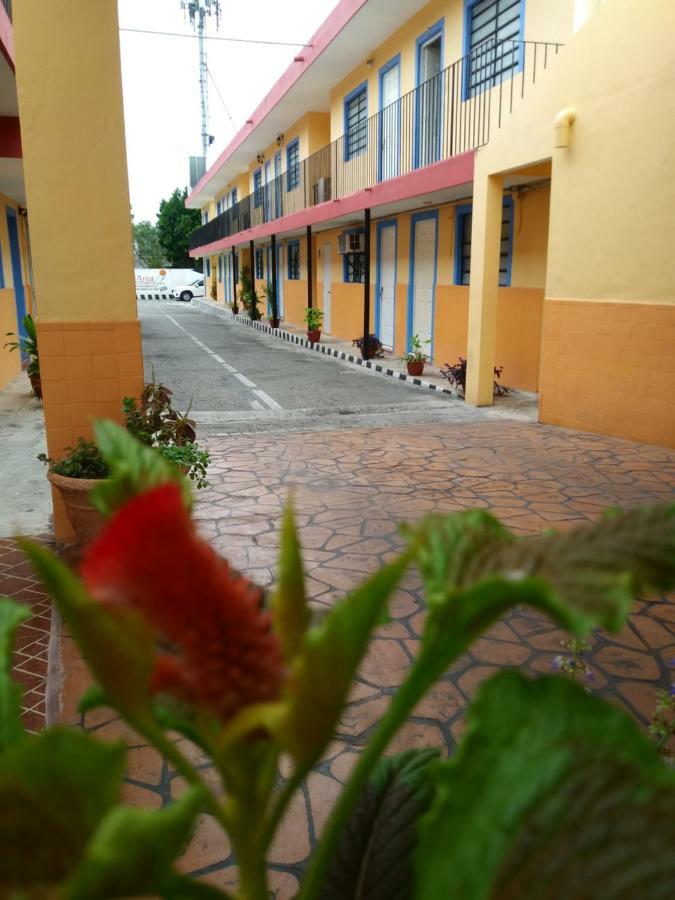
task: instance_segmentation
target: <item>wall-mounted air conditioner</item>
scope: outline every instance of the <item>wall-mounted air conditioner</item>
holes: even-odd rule
[[[365,252],[365,232],[346,232],[338,236],[338,252],[343,255],[350,253],[361,253]]]
[[[314,205],[329,201],[331,198],[331,180],[328,176],[320,179],[313,187],[314,193]]]

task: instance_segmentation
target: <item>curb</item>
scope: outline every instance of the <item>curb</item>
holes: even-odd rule
[[[203,307],[208,311],[229,319],[241,325],[247,326],[303,348],[365,368],[370,369],[378,373],[397,380],[456,398],[452,390],[440,387],[422,379],[389,368],[371,360],[363,360],[362,357],[332,348],[320,343],[313,344],[306,339],[296,334],[280,329],[275,329],[259,321],[253,321],[247,316],[234,314],[229,310],[207,301],[194,297],[190,305]]]

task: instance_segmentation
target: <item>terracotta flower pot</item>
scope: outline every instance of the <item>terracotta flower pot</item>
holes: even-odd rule
[[[410,376],[419,376],[423,374],[424,368],[424,361],[412,361],[407,363],[407,371]]]
[[[280,319],[278,318],[271,318],[270,320],[270,324],[273,329],[278,329],[280,326]]]
[[[35,396],[38,400],[42,400],[41,378],[39,374],[29,374],[29,378],[33,392]]]
[[[321,338],[321,329],[315,329],[313,330],[307,330],[307,339],[312,343],[319,343]]]
[[[83,479],[67,477],[51,471],[47,475],[49,481],[57,490],[63,502],[69,520],[80,543],[87,544],[94,540],[103,527],[105,521],[102,515],[93,505],[89,497],[91,490],[101,483],[103,479]]]

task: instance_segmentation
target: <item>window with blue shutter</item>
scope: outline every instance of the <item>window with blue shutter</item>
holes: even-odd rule
[[[368,110],[367,83],[365,83],[345,97],[344,106],[344,116],[345,120],[344,129],[345,134],[344,138],[345,144],[344,157],[347,161],[367,150]]]
[[[254,173],[253,179],[254,189],[254,208],[260,208],[262,204],[262,173],[261,169],[257,169]]]
[[[287,166],[287,191],[290,192],[294,190],[299,186],[300,180],[299,140],[297,139],[289,144],[286,150]]]
[[[300,280],[300,247],[299,242],[295,241],[296,242],[289,242],[287,246],[288,276],[288,280]]]
[[[467,52],[470,56],[468,68],[468,83],[465,87],[465,96],[471,96],[495,85],[512,76],[522,68],[522,50],[523,0],[475,0],[467,5],[466,16]]]

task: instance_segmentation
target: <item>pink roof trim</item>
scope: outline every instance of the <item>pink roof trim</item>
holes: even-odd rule
[[[213,176],[288,92],[298,80],[326,49],[339,34],[358,11],[367,4],[368,0],[340,0],[336,8],[332,11],[309,41],[312,46],[306,46],[297,52],[302,55],[303,62],[293,61],[248,119],[251,124],[246,124],[237,134],[192,190],[187,201],[194,195],[206,187]]]
[[[3,4],[0,4],[0,51],[3,54],[12,70],[15,71],[14,47],[13,26],[11,21]]]

